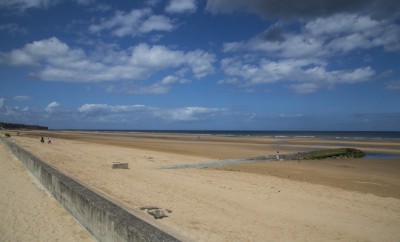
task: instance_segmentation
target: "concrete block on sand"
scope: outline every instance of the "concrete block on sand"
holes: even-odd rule
[[[115,169],[129,169],[128,164],[129,163],[114,162],[113,161],[112,168]]]

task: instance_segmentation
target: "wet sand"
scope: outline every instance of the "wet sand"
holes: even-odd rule
[[[246,164],[240,164],[214,168],[218,170],[243,172],[266,175],[297,181],[336,187],[344,190],[364,193],[368,193],[383,197],[391,197],[400,199],[400,158],[396,159],[338,159],[316,160],[261,162]]]
[[[61,171],[69,175],[138,216],[185,241],[334,241],[398,241],[400,237],[399,163],[399,159],[301,161],[271,161],[203,169],[159,169],[164,166],[191,164],[220,160],[272,155],[278,150],[283,154],[330,147],[354,147],[369,152],[400,153],[400,143],[395,141],[346,141],[324,140],[313,138],[279,139],[255,137],[229,137],[153,134],[70,132],[49,131],[45,132],[20,132],[21,136],[12,138],[15,142]],[[158,206],[169,216],[157,221],[140,208],[145,206]],[[125,170],[111,169],[112,162],[127,162],[130,167]],[[52,138],[52,145],[40,144],[39,139],[41,135]]]

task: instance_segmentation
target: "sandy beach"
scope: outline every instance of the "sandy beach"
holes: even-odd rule
[[[12,140],[44,161],[123,207],[130,212],[184,241],[400,241],[400,158],[308,161],[268,161],[200,169],[160,169],[169,166],[271,155],[279,150],[281,154],[293,153],[322,148],[350,146],[368,152],[378,152],[400,155],[400,142],[391,140],[325,140],[314,138],[291,138],[233,137],[166,134],[41,131],[20,131],[20,136],[12,135]],[[157,206],[169,216],[157,221],[140,207]],[[112,162],[127,162],[130,169],[111,169]],[[41,136],[52,138],[52,144],[38,142]]]
[[[2,194],[0,197],[0,212],[1,216],[0,223],[0,241],[35,241],[39,242],[46,241],[80,241],[95,241],[87,231],[82,228],[70,214],[49,194],[45,190],[35,179],[24,166],[7,148],[4,144],[0,143],[0,187]]]

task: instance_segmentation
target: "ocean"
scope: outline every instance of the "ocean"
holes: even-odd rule
[[[179,134],[210,135],[220,136],[235,137],[251,136],[256,137],[283,138],[319,138],[334,139],[353,140],[374,139],[383,140],[381,139],[400,140],[400,131],[256,131],[234,130],[90,130],[93,131],[122,132],[141,133]]]

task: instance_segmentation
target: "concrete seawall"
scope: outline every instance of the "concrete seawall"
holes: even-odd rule
[[[84,186],[58,171],[9,140],[4,138],[0,138],[1,141],[7,145],[14,154],[28,169],[38,180],[60,203],[70,214],[74,217],[99,241],[169,241],[180,241],[170,235],[153,226],[133,215]]]

